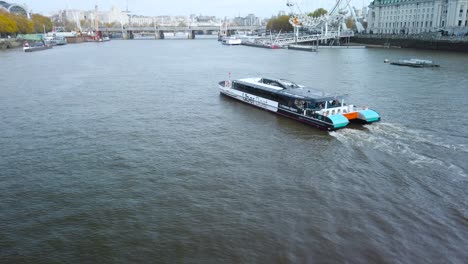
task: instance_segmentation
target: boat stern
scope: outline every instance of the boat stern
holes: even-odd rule
[[[340,114],[336,114],[338,115],[334,115],[328,116],[328,118],[333,124],[333,129],[338,129],[346,127],[349,123],[349,119],[344,116]]]
[[[357,119],[365,123],[371,123],[376,122],[381,120],[380,116],[376,111],[368,109],[364,110],[359,110]]]

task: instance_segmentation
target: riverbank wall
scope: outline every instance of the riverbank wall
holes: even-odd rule
[[[353,43],[364,44],[370,47],[389,47],[412,48],[419,49],[438,50],[468,52],[468,37],[445,37],[423,36],[399,35],[355,35],[349,40]]]
[[[22,46],[22,42],[19,41],[15,39],[0,39],[0,50],[8,49],[17,48]]]

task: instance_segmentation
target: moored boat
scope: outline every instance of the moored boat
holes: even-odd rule
[[[380,121],[380,116],[376,111],[372,110],[365,106],[359,107],[345,103],[346,95],[339,95],[335,96],[300,85],[284,79],[258,78],[246,78],[232,81],[223,81],[219,82],[220,93],[243,102],[296,120],[318,128],[330,131],[346,127],[351,122],[355,122],[367,124]]]
[[[416,59],[412,58],[414,59],[404,60],[399,60],[395,62],[390,62],[391,65],[404,66],[420,68],[425,67],[440,67],[440,65],[434,63],[433,61],[429,60]]]
[[[23,51],[26,52],[42,51],[43,50],[50,49],[53,47],[49,45],[46,45],[42,42],[36,42],[32,44],[30,44],[27,42],[26,41],[23,45]]]
[[[54,36],[45,36],[43,39],[46,45],[54,46],[57,45],[66,45],[67,43],[67,41],[65,37],[61,36],[56,36],[52,35]]]
[[[242,44],[242,40],[239,38],[232,36],[230,37],[224,37],[222,40],[222,44],[227,45],[240,45]]]

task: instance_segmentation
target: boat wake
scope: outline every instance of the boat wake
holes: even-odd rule
[[[437,155],[431,156],[430,153],[445,152],[451,153],[458,152],[468,153],[468,146],[463,144],[450,144],[433,135],[427,134],[422,131],[412,130],[399,125],[387,123],[376,123],[364,126],[364,129],[354,129],[346,128],[336,131],[330,132],[331,137],[332,136],[347,146],[361,148],[372,148],[407,160],[412,164],[419,167],[438,166],[444,169],[449,170],[456,175],[467,178],[468,176],[464,169],[454,164],[450,155]],[[450,157],[445,159],[442,157]]]

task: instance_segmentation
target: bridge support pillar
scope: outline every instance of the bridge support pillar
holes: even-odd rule
[[[195,31],[193,30],[192,29],[189,33],[189,38],[191,39],[195,39]]]
[[[294,29],[294,39],[296,45],[298,41],[299,32],[299,28],[295,26]]]
[[[160,30],[156,32],[156,39],[164,39],[164,31]]]

